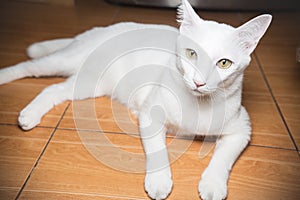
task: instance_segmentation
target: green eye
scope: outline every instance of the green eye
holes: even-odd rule
[[[231,67],[232,63],[233,62],[228,59],[222,59],[217,62],[217,66],[222,69],[227,69]]]
[[[196,59],[197,58],[197,54],[195,50],[191,49],[186,49],[186,57],[190,59]]]

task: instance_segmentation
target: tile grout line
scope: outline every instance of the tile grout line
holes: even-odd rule
[[[264,81],[266,84],[272,98],[274,103],[282,121],[283,121],[285,127],[295,148],[296,151],[299,152],[299,150],[290,130],[282,112],[277,100],[276,99],[274,94],[269,83],[265,73],[260,62],[256,53],[255,51],[253,54],[256,61],[259,69],[262,74]],[[299,153],[298,155],[300,156]]]
[[[0,126],[15,126],[19,127],[19,124],[17,123],[4,123],[0,122]],[[57,126],[52,127],[54,126],[48,126],[38,125],[35,127],[33,128],[45,128],[43,129],[48,128],[49,129],[50,128],[54,128]]]
[[[278,147],[272,146],[266,146],[262,145],[252,144],[250,143],[248,146],[256,147],[261,148],[276,149],[281,150],[292,151],[296,152],[295,151],[297,152],[297,150],[293,148]]]
[[[121,196],[117,196],[109,194],[89,193],[76,192],[60,191],[44,190],[36,190],[32,189],[34,190],[29,190],[27,191],[33,192],[37,192],[50,193],[63,194],[78,195],[95,197],[101,197],[116,198],[124,200],[126,199],[135,200],[146,200],[145,198],[133,197]]]
[[[65,109],[57,124],[54,128],[49,138],[40,154],[37,159],[27,177],[21,187],[17,195],[16,196],[15,200],[18,200],[20,197],[26,185],[38,164],[45,152],[53,137],[64,116],[69,107],[71,103],[69,103]]]
[[[104,134],[117,135],[126,135],[134,137],[138,137],[141,135],[137,134],[133,134],[125,132],[121,132],[107,131],[91,130],[85,129],[67,128],[57,128],[57,130],[74,131],[80,131],[94,133]],[[286,150],[291,151],[297,151],[296,149],[292,148],[281,147],[271,146],[267,146],[255,144],[251,144],[250,142],[249,146],[265,148],[276,149]],[[173,139],[188,140],[192,140],[189,138],[181,137],[175,138],[176,136],[172,134],[168,134],[165,136],[169,139]],[[196,139],[191,139],[194,141],[199,141]]]

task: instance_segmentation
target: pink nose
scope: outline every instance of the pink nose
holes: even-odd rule
[[[206,85],[206,83],[199,83],[199,82],[194,80],[194,83],[197,88],[201,87]]]

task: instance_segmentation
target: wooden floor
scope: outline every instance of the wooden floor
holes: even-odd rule
[[[46,115],[39,126],[31,131],[25,132],[20,129],[17,124],[18,113],[46,86],[63,81],[63,78],[50,78],[32,79],[28,78],[0,86],[0,199],[148,199],[143,187],[144,171],[143,173],[144,160],[141,143],[137,135],[137,129],[124,107],[105,98],[72,103],[67,102],[57,106]],[[247,70],[245,76],[243,102],[251,117],[253,126],[253,135],[251,143],[234,166],[230,177],[228,200],[237,200],[300,199],[300,161],[299,157],[300,139],[300,64],[296,62],[296,47],[300,45],[300,14],[291,12],[276,12],[270,29],[253,55],[251,65]],[[122,21],[132,21],[150,23],[162,23],[177,26],[174,10],[126,7],[110,5],[100,0],[78,0],[75,7],[68,7],[26,2],[19,0],[3,0],[0,4],[0,68],[26,60],[25,48],[30,44],[42,40],[72,36],[94,26],[103,26]],[[203,143],[199,141],[182,140],[169,137],[168,144],[191,145],[180,158],[172,163],[174,187],[169,199],[198,199],[197,185],[201,174],[210,161],[212,151],[205,158],[199,158],[199,151]],[[218,12],[198,11],[202,17],[228,23],[236,26],[259,14],[254,12]],[[90,105],[95,105],[98,119],[105,133],[99,132],[93,128],[79,133],[86,139],[83,145],[78,133],[79,128],[95,122],[87,111],[85,118],[74,123],[73,110],[85,112]],[[178,155],[177,149],[173,146],[170,150],[170,155],[174,156]],[[99,150],[99,155],[90,154],[94,150]],[[116,115],[120,119],[117,124],[115,119]],[[103,138],[107,138],[109,142],[103,142]]]

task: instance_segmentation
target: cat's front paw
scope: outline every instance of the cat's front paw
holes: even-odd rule
[[[198,190],[202,200],[222,200],[226,198],[227,194],[227,180],[223,180],[223,179],[215,175],[213,176],[203,176],[199,184]]]
[[[145,189],[150,197],[153,199],[158,200],[166,199],[170,192],[171,192],[173,184],[170,174],[164,171],[159,171],[157,172],[147,173],[145,179]]]
[[[41,119],[41,118],[37,112],[29,111],[27,110],[29,109],[23,109],[20,114],[18,119],[19,125],[23,130],[29,130],[33,128],[39,124]]]

